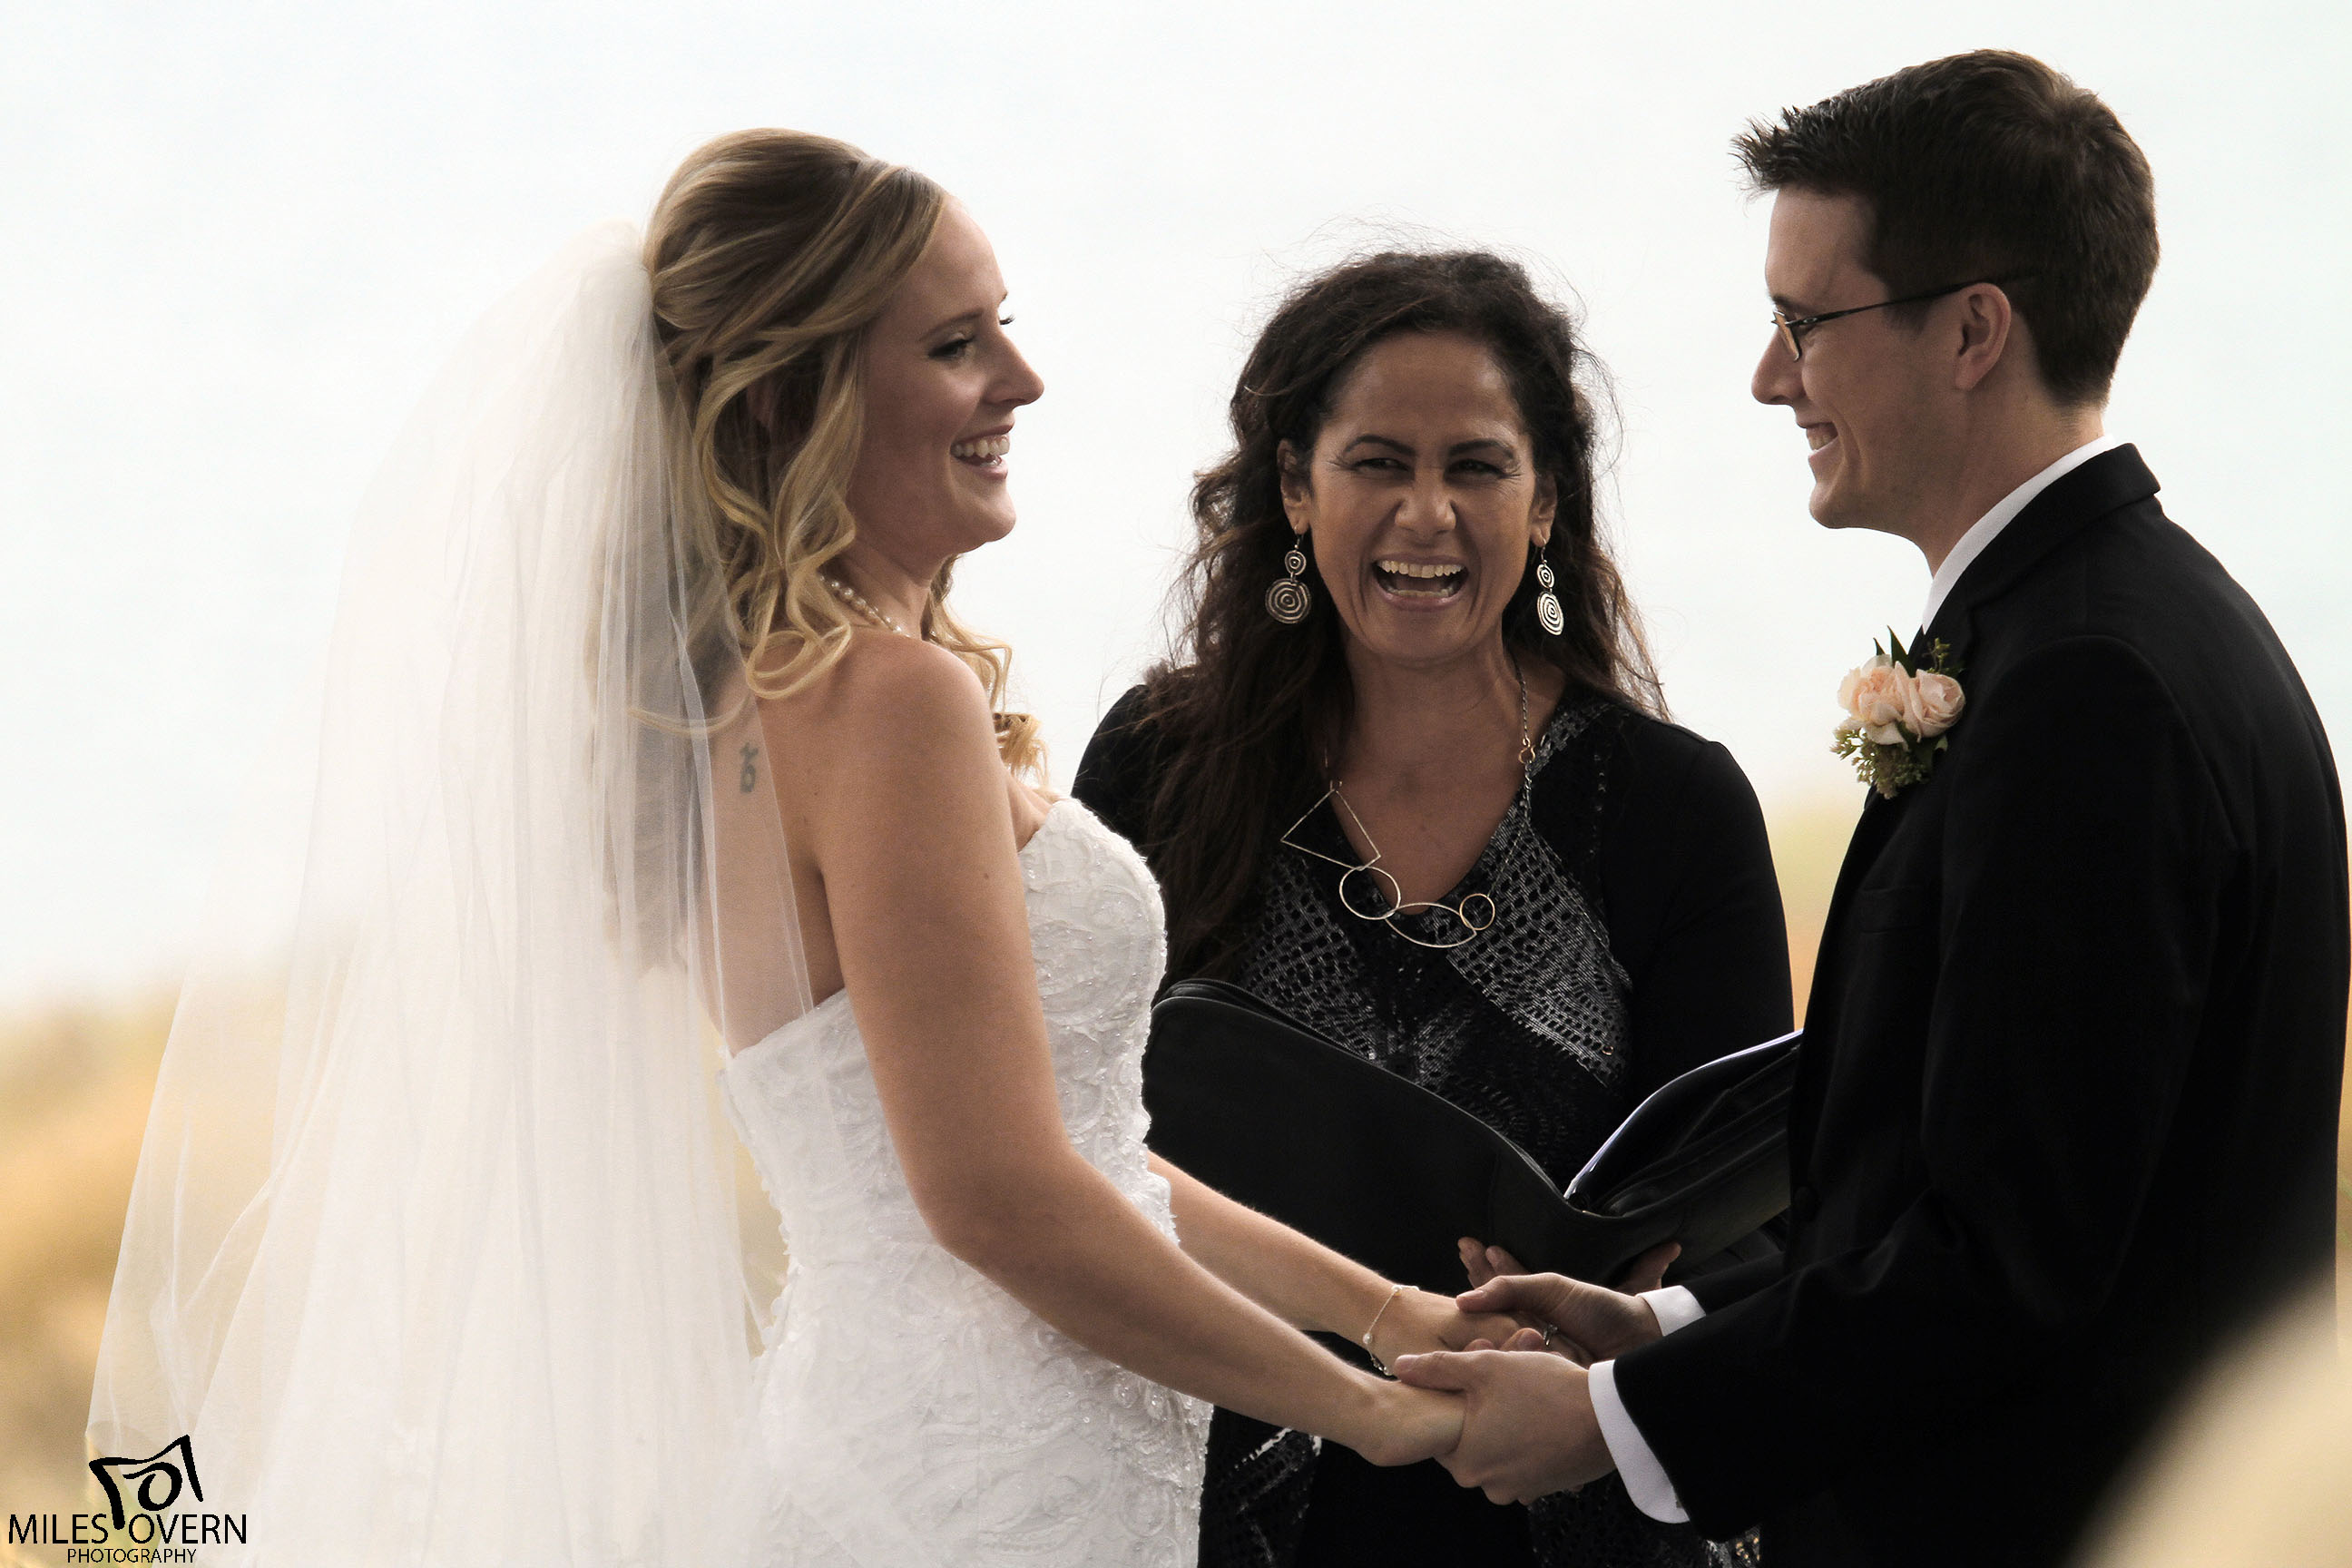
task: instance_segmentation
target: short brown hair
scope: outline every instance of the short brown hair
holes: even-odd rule
[[[2075,405],[2105,401],[2125,341],[2159,258],[2151,175],[2143,154],[2103,100],[2041,61],[2012,51],[1981,50],[1915,65],[1803,109],[1784,110],[1777,124],[1754,121],[1733,145],[1755,192],[1793,189],[1860,197],[1870,205],[1872,230],[1865,264],[1897,297],[1978,279],[2002,279],[2020,318],[2028,322],[2042,382],[2059,401]]]

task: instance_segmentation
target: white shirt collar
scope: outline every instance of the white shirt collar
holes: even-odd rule
[[[1935,573],[1920,626],[1923,631],[1933,623],[1935,616],[1966,570],[2016,516],[2051,484],[2094,458],[2126,444],[2117,437],[2102,436],[2069,452],[2012,490],[1968,530]]]

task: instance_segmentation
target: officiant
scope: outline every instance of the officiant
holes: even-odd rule
[[[1081,762],[1074,793],[1145,853],[1168,904],[1171,977],[1233,979],[1355,1051],[1476,1115],[1528,1150],[1561,1187],[1646,1093],[1686,1068],[1788,1030],[1791,998],[1782,910],[1760,814],[1751,786],[1726,750],[1670,723],[1624,588],[1601,540],[1594,493],[1597,369],[1570,319],[1503,258],[1460,252],[1370,255],[1305,281],[1279,307],[1248,357],[1230,406],[1234,447],[1193,489],[1199,540],[1182,585],[1191,616],[1176,657],[1112,707]],[[1523,1510],[1458,1489],[1435,1464],[1378,1470],[1340,1449],[1219,1411],[1213,1431],[1201,1537],[1203,1565],[1714,1563],[1742,1553],[1640,1515],[1615,1479]]]

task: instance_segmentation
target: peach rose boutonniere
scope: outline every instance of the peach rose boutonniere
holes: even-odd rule
[[[1890,800],[1902,788],[1930,775],[1937,755],[1948,746],[1948,732],[1959,717],[1966,700],[1946,643],[1934,642],[1926,667],[1890,630],[1887,646],[1845,676],[1837,693],[1846,714],[1834,732],[1834,752],[1852,761],[1861,779]]]

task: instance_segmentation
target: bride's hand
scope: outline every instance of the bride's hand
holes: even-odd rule
[[[1465,1312],[1453,1298],[1409,1288],[1394,1298],[1381,1314],[1372,1333],[1370,1349],[1383,1366],[1406,1354],[1465,1349],[1477,1340],[1501,1343],[1525,1324],[1520,1319],[1500,1312]]]
[[[1461,1397],[1384,1381],[1376,1384],[1373,1420],[1364,1432],[1341,1439],[1372,1464],[1384,1467],[1410,1464],[1452,1453],[1459,1442],[1467,1402]]]

